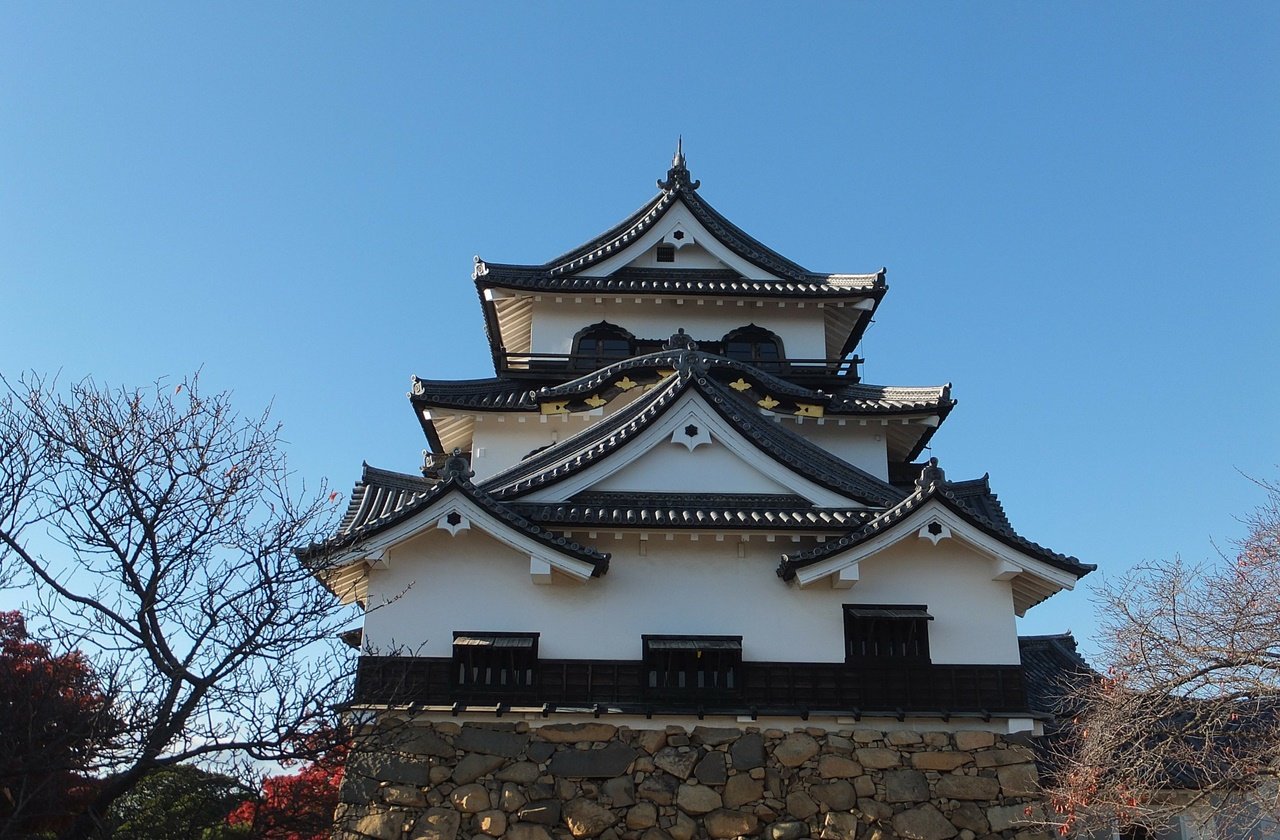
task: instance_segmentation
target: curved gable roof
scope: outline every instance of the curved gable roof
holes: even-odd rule
[[[664,277],[679,284],[679,276],[697,277],[696,285],[683,285],[671,290],[694,294],[705,281],[705,293],[769,293],[776,284],[789,294],[817,289],[837,294],[884,292],[884,270],[867,274],[831,274],[810,271],[746,233],[703,199],[697,190],[701,183],[691,179],[682,150],[677,151],[665,180],[658,181],[660,192],[628,217],[599,235],[541,265],[501,264],[476,259],[475,281],[481,286],[581,289],[599,284],[601,288],[620,288],[617,284],[603,285],[610,277],[579,277],[572,283],[567,280],[623,251],[658,223],[679,202],[707,231],[734,254],[775,277],[779,280],[745,280],[734,272],[687,270],[677,271],[639,270],[640,278],[624,278],[639,282]],[[650,286],[649,291],[666,291],[660,286]]]
[[[915,490],[900,501],[856,529],[807,551],[783,555],[776,573],[785,580],[792,580],[798,570],[851,550],[898,527],[927,502],[936,501],[980,531],[1023,554],[1080,578],[1096,569],[1096,565],[1082,563],[1077,558],[1055,552],[1023,537],[1014,531],[997,499],[991,494],[985,478],[974,481],[952,483],[940,479],[918,484]],[[975,486],[980,482],[986,493]],[[936,458],[929,466],[936,469]]]
[[[540,451],[516,465],[487,479],[482,485],[498,499],[515,498],[568,477],[604,459],[661,417],[682,393],[691,389],[698,391],[710,407],[757,448],[782,465],[824,487],[849,498],[876,507],[895,504],[902,498],[902,491],[839,458],[797,434],[777,425],[761,415],[758,407],[708,374],[711,369],[726,359],[692,350],[680,350],[658,355],[672,372],[652,391],[576,435]],[[634,358],[610,367],[617,368],[639,360]]]
[[[445,469],[445,478],[435,483],[420,477],[378,469],[365,464],[361,481],[354,488],[345,515],[333,537],[321,543],[306,547],[298,552],[303,560],[315,561],[331,555],[403,523],[453,492],[457,492],[512,529],[564,555],[590,564],[593,568],[592,577],[598,577],[607,571],[610,556],[539,526],[472,483],[463,471]]]

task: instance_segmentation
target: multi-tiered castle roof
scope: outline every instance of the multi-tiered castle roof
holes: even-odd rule
[[[748,235],[704,201],[679,149],[656,197],[593,240],[541,265],[499,264],[476,258],[473,272],[495,369],[493,378],[461,381],[413,377],[410,401],[429,446],[421,475],[366,468],[337,535],[308,553],[335,594],[378,609],[366,621],[361,692],[372,703],[416,673],[415,703],[453,708],[479,702],[566,708],[577,702],[616,712],[789,713],[825,708],[833,714],[1034,715],[1027,702],[1013,618],[1094,568],[1029,541],[1014,529],[986,478],[949,482],[935,460],[920,459],[955,404],[950,386],[900,387],[862,383],[855,349],[887,289],[884,270],[863,274],[813,273]],[[607,672],[611,677],[578,687],[569,674]],[[866,688],[872,674],[895,675],[892,688]],[[479,649],[509,651],[485,666]]]

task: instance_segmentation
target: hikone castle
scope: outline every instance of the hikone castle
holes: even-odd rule
[[[604,234],[541,265],[475,261],[473,271],[496,375],[479,381],[413,377],[409,401],[429,448],[420,473],[366,468],[336,535],[307,554],[336,596],[366,608],[352,716],[374,734],[349,762],[338,823],[352,837],[667,840],[755,835],[777,840],[898,836],[926,840],[1026,832],[1040,811],[1032,740],[1052,718],[1053,674],[1082,666],[1068,637],[1017,638],[1015,619],[1094,569],[1018,534],[985,477],[954,481],[924,451],[955,405],[950,386],[885,386],[861,381],[858,343],[887,291],[885,271],[839,275],[810,271],[746,234],[707,203],[678,150],[656,196]]]

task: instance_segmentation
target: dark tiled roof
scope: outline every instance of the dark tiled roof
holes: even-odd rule
[[[1033,711],[1056,714],[1068,711],[1070,691],[1083,680],[1091,679],[1096,674],[1078,652],[1076,640],[1070,633],[1052,635],[1022,636],[1018,639],[1029,705]]]
[[[541,265],[490,263],[476,257],[473,276],[485,315],[485,328],[497,369],[504,365],[503,335],[494,303],[486,298],[486,290],[497,288],[529,292],[737,297],[755,298],[864,299],[873,303],[852,325],[840,355],[852,352],[886,290],[885,269],[865,274],[832,274],[809,271],[756,240],[719,213],[696,192],[699,183],[690,179],[682,154],[677,155],[665,181],[659,181],[660,193],[624,220],[593,239]],[[627,266],[604,276],[584,276],[584,271],[615,256],[644,236],[678,201],[714,237],[735,254],[778,279],[752,280],[734,270]]]
[[[608,455],[660,416],[689,387],[697,389],[716,412],[773,459],[825,487],[866,504],[878,506],[896,504],[903,493],[887,483],[847,463],[795,433],[763,417],[755,405],[744,400],[739,394],[708,376],[708,359],[720,359],[693,351],[675,351],[671,362],[677,373],[653,391],[578,434],[541,451],[483,483],[497,498],[511,498],[563,479]]]
[[[812,272],[771,249],[728,220],[697,193],[699,182],[691,180],[683,154],[678,151],[666,180],[659,182],[660,193],[614,227],[540,266],[528,266],[486,263],[477,259],[476,278],[478,285],[554,290],[643,291],[653,293],[790,296],[810,294],[871,296],[879,297],[885,289],[884,270],[867,275],[837,275]],[[703,227],[736,255],[775,276],[782,281],[751,281],[732,271],[712,270],[625,269],[603,278],[581,277],[580,272],[625,250],[658,222],[680,200]]]
[[[494,378],[454,381],[413,378],[410,399],[433,451],[441,451],[442,445],[433,421],[423,415],[423,408],[441,408],[470,411],[538,412],[544,403],[563,402],[565,412],[579,412],[597,408],[638,385],[654,385],[679,364],[683,353],[687,353],[712,376],[748,403],[757,404],[766,399],[776,401],[771,410],[778,414],[803,414],[809,406],[818,406],[826,417],[937,415],[938,425],[916,427],[920,435],[914,449],[921,448],[957,403],[950,395],[950,385],[926,387],[902,387],[853,384],[826,391],[795,384],[751,364],[701,351],[666,350],[625,359],[561,384],[546,384],[523,379]]]
[[[607,572],[610,555],[580,544],[531,522],[511,507],[500,502],[456,472],[435,483],[419,477],[374,468],[365,464],[361,481],[353,489],[346,513],[334,536],[325,542],[302,550],[299,554],[304,558],[316,558],[345,548],[403,522],[453,491],[457,491],[499,520],[536,541],[572,558],[589,563],[594,567],[593,577]]]
[[[961,482],[962,489],[959,495],[952,492],[953,483],[939,480],[917,488],[908,496],[874,517],[861,527],[808,551],[784,555],[777,572],[785,580],[793,579],[797,570],[849,550],[891,529],[929,501],[937,501],[986,534],[1025,554],[1081,578],[1097,568],[1093,565],[1082,563],[1076,558],[1054,552],[1019,535],[1013,530],[994,496],[978,502],[971,482]],[[982,510],[999,510],[1000,521],[989,518]]]
[[[827,412],[834,414],[885,413],[891,412],[936,411],[945,414],[957,403],[950,395],[950,382],[942,386],[908,387],[859,384],[838,387],[831,392]]]
[[[548,270],[547,266],[529,266],[482,262],[477,264],[477,283],[481,286],[547,292],[576,293],[707,295],[738,297],[792,298],[797,297],[831,299],[881,297],[886,289],[883,272],[870,275],[811,275],[812,279],[775,281],[748,279],[734,272],[717,269],[677,269],[625,268],[604,276],[566,275]]]
[[[949,483],[949,492],[963,505],[978,515],[1005,529],[1012,531],[1012,526],[996,494],[990,490],[989,474],[984,474],[982,478]]]
[[[874,514],[866,509],[813,508],[803,497],[787,495],[585,492],[564,503],[512,503],[513,507],[534,522],[558,525],[611,525],[640,527],[827,530],[847,528]]]
[[[844,415],[871,415],[933,412],[945,417],[956,402],[950,395],[950,385],[922,387],[903,387],[860,384],[843,385],[829,391],[799,385],[756,365],[700,350],[664,350],[622,360],[562,384],[544,386],[522,397],[510,386],[495,385],[493,401],[503,405],[517,403],[534,411],[540,402],[594,395],[608,399],[620,392],[614,383],[626,376],[639,384],[651,384],[659,378],[656,372],[674,370],[684,353],[722,383],[736,382],[734,390],[757,400],[766,396],[822,406],[825,413]],[[462,399],[473,399],[473,386],[469,383],[460,390]],[[429,386],[437,389],[448,383],[429,383],[418,379],[415,384],[423,383],[424,394]],[[787,414],[786,406],[775,410]],[[504,380],[496,379],[488,382],[500,383]],[[636,376],[641,371],[649,376]]]
[[[834,288],[834,283],[843,282],[852,283],[865,282],[868,288],[883,288],[883,272],[871,275],[833,275],[811,272],[768,247],[742,230],[717,211],[697,193],[699,183],[691,179],[682,153],[678,151],[666,180],[659,182],[660,193],[621,222],[598,236],[538,267],[528,267],[542,274],[547,288],[556,287],[557,278],[569,277],[622,251],[642,236],[679,201],[683,202],[697,221],[736,255],[791,284],[793,294],[800,287],[826,286]],[[727,288],[708,289],[706,293],[725,294]],[[518,266],[502,266],[501,268],[526,268]],[[704,280],[710,282],[715,278],[708,276]],[[497,266],[490,265],[488,270],[493,271]]]
[[[413,403],[425,406],[480,410],[485,411],[537,411],[539,407],[535,394],[539,386],[526,380],[514,380],[499,378],[464,380],[433,380],[421,379],[414,376],[409,397]]]

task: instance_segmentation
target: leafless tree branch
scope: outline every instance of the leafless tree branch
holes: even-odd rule
[[[249,418],[234,413],[226,394],[203,395],[197,376],[144,389],[106,388],[89,379],[61,389],[57,382],[34,375],[2,383],[8,392],[0,401],[0,581],[20,575],[36,592],[38,617],[65,647],[82,649],[114,687],[114,712],[124,727],[87,770],[106,776],[99,795],[68,836],[93,837],[109,804],[154,768],[195,758],[218,756],[280,761],[315,748],[315,740],[299,736],[332,723],[331,709],[349,697],[345,648],[335,639],[345,616],[292,551],[325,536],[335,514],[334,494],[296,489],[281,447],[280,428],[267,414]]]

